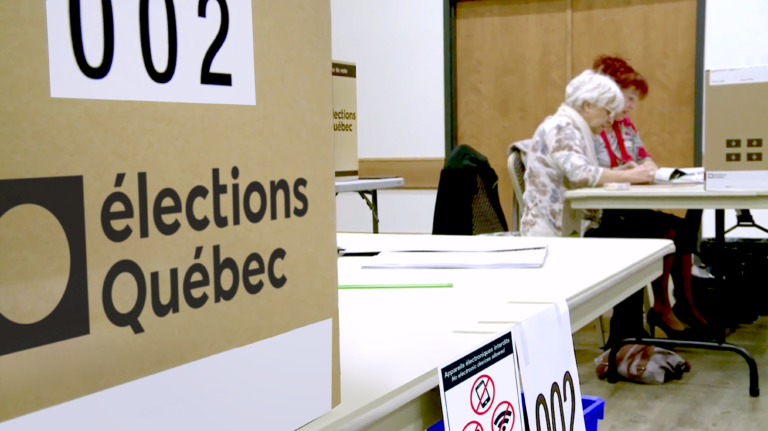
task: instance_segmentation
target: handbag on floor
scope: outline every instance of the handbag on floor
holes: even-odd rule
[[[672,380],[681,379],[684,373],[690,371],[690,363],[672,351],[658,347],[647,345],[629,344],[621,347],[616,357],[617,363],[617,370],[620,376],[627,380],[639,383],[652,384],[662,384]],[[610,348],[594,360],[597,376],[601,379],[608,378]]]

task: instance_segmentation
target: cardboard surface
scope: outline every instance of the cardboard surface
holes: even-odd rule
[[[233,105],[51,98],[45,1],[3,1],[0,17],[0,95],[0,268],[0,422],[327,319],[333,318],[333,405],[340,403],[335,227],[333,138],[327,114],[332,107],[330,67],[330,13],[328,1],[252,1],[256,105]],[[115,50],[115,63],[141,60]],[[179,21],[188,6],[175,2]],[[85,50],[93,67],[98,60]],[[219,2],[209,1],[209,11]]]
[[[768,155],[765,150],[768,143],[768,122],[764,121],[768,113],[768,82],[755,82],[745,81],[745,77],[734,71],[736,79],[730,80],[716,78],[713,85],[712,79],[713,71],[708,71],[705,78],[706,82],[704,138],[704,165],[706,172],[706,189],[726,189],[730,188],[745,189],[765,189],[768,185]],[[753,74],[760,74],[761,68],[750,68]]]
[[[358,135],[356,81],[356,67],[355,63],[334,61],[332,67],[334,104],[333,111],[335,151],[336,158],[335,162],[336,176],[337,180],[354,180],[358,178]]]

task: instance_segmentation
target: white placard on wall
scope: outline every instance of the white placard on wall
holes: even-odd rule
[[[51,97],[68,98],[250,105],[256,104],[251,0],[46,0]]]

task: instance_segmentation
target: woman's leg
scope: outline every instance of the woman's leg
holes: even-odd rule
[[[658,278],[651,283],[654,296],[654,300],[653,309],[659,313],[661,320],[668,325],[672,330],[679,331],[683,331],[687,326],[675,316],[672,310],[671,302],[669,296],[669,279],[675,258],[673,254],[664,258],[663,265],[663,272],[662,276]]]
[[[683,297],[687,303],[687,308],[689,308],[692,316],[701,324],[706,325],[707,321],[699,312],[694,305],[691,286],[691,282],[692,254],[685,254],[681,255],[676,253],[674,256],[674,260],[671,273],[674,285],[675,297],[682,301]]]
[[[610,320],[610,329],[609,338],[606,347],[610,347],[614,344],[628,338],[648,338],[649,334],[645,331],[644,324],[644,289],[640,289],[613,307],[613,314]],[[619,221],[619,216],[620,212],[608,210],[604,214],[604,219],[599,228],[587,231],[584,237],[603,238],[616,238],[621,237],[625,229]]]
[[[613,314],[610,320],[610,327],[609,338],[606,347],[611,347],[614,343],[618,343],[627,338],[648,338],[649,334],[645,330],[643,323],[644,319],[643,304],[644,306],[644,289],[641,289],[628,297],[618,304],[613,307]]]

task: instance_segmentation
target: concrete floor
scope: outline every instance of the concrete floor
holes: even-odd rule
[[[763,317],[757,323],[736,328],[728,337],[729,342],[746,347],[755,357],[761,377],[762,396],[754,399],[748,395],[748,367],[741,357],[733,353],[678,349],[677,352],[691,363],[693,369],[680,380],[656,386],[622,382],[613,385],[596,377],[593,360],[602,352],[597,345],[598,338],[593,325],[589,325],[576,333],[574,337],[582,394],[601,397],[606,400],[605,419],[599,423],[599,430],[666,431],[735,430],[739,431],[768,430],[768,327],[768,317]]]

